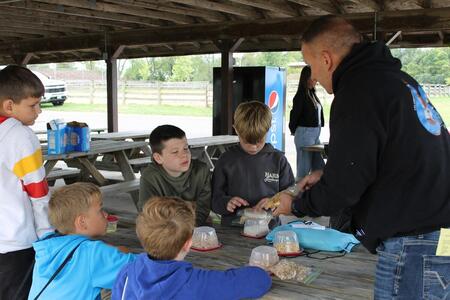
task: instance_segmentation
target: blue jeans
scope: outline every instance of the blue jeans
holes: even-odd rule
[[[376,271],[374,299],[377,300],[392,299],[401,300],[428,299],[432,300],[443,299],[450,300],[450,256],[435,256],[440,230],[425,234],[413,236],[392,238],[386,240],[377,248],[378,256]]]
[[[320,153],[316,152],[304,151],[302,147],[321,143],[320,142],[319,135],[320,137],[321,127],[297,127],[295,133],[294,140],[296,148],[297,156],[297,180],[309,174],[309,172],[315,170],[324,168],[324,162],[322,158]]]

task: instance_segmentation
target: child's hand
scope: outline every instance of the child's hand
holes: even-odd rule
[[[254,207],[255,210],[259,211],[263,210],[264,207],[270,199],[270,198],[265,197],[267,198],[265,198],[261,199]]]
[[[249,203],[245,200],[239,197],[232,197],[227,204],[227,210],[232,213],[234,212],[237,207],[248,206],[249,206]]]

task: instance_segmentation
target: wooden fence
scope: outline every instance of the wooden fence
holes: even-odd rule
[[[205,82],[153,82],[131,81],[120,81],[118,85],[118,96],[120,104],[161,104],[199,106],[211,107],[213,99],[213,88],[211,83]],[[78,81],[67,81],[67,91],[69,101],[81,103],[102,104],[106,104],[106,85],[104,81],[76,80]],[[430,96],[450,96],[450,86],[440,85],[430,85],[428,84],[423,86],[426,93]],[[287,93],[286,101],[289,108],[292,104],[292,99],[297,89],[298,83],[297,80],[288,81],[286,89]],[[333,95],[328,95],[324,89],[318,85],[316,91],[319,98],[324,102],[332,102]]]

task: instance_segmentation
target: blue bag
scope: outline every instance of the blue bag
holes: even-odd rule
[[[345,233],[329,228],[322,229],[302,228],[297,228],[295,224],[304,224],[304,221],[297,221],[274,228],[266,237],[268,241],[272,242],[276,232],[286,230],[290,230],[296,233],[300,246],[307,249],[312,249],[324,251],[331,251],[342,252],[340,251],[350,252],[354,246],[361,243],[351,234]]]

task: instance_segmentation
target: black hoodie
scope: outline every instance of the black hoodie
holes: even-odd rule
[[[298,215],[333,215],[345,208],[350,208],[352,216],[351,224],[357,238],[373,253],[381,241],[394,236],[404,236],[425,233],[450,226],[450,137],[444,123],[415,80],[407,74],[401,71],[401,62],[392,56],[388,48],[380,42],[357,44],[333,73],[333,90],[336,95],[331,108],[330,125],[330,135],[328,159],[321,180],[293,203]]]

